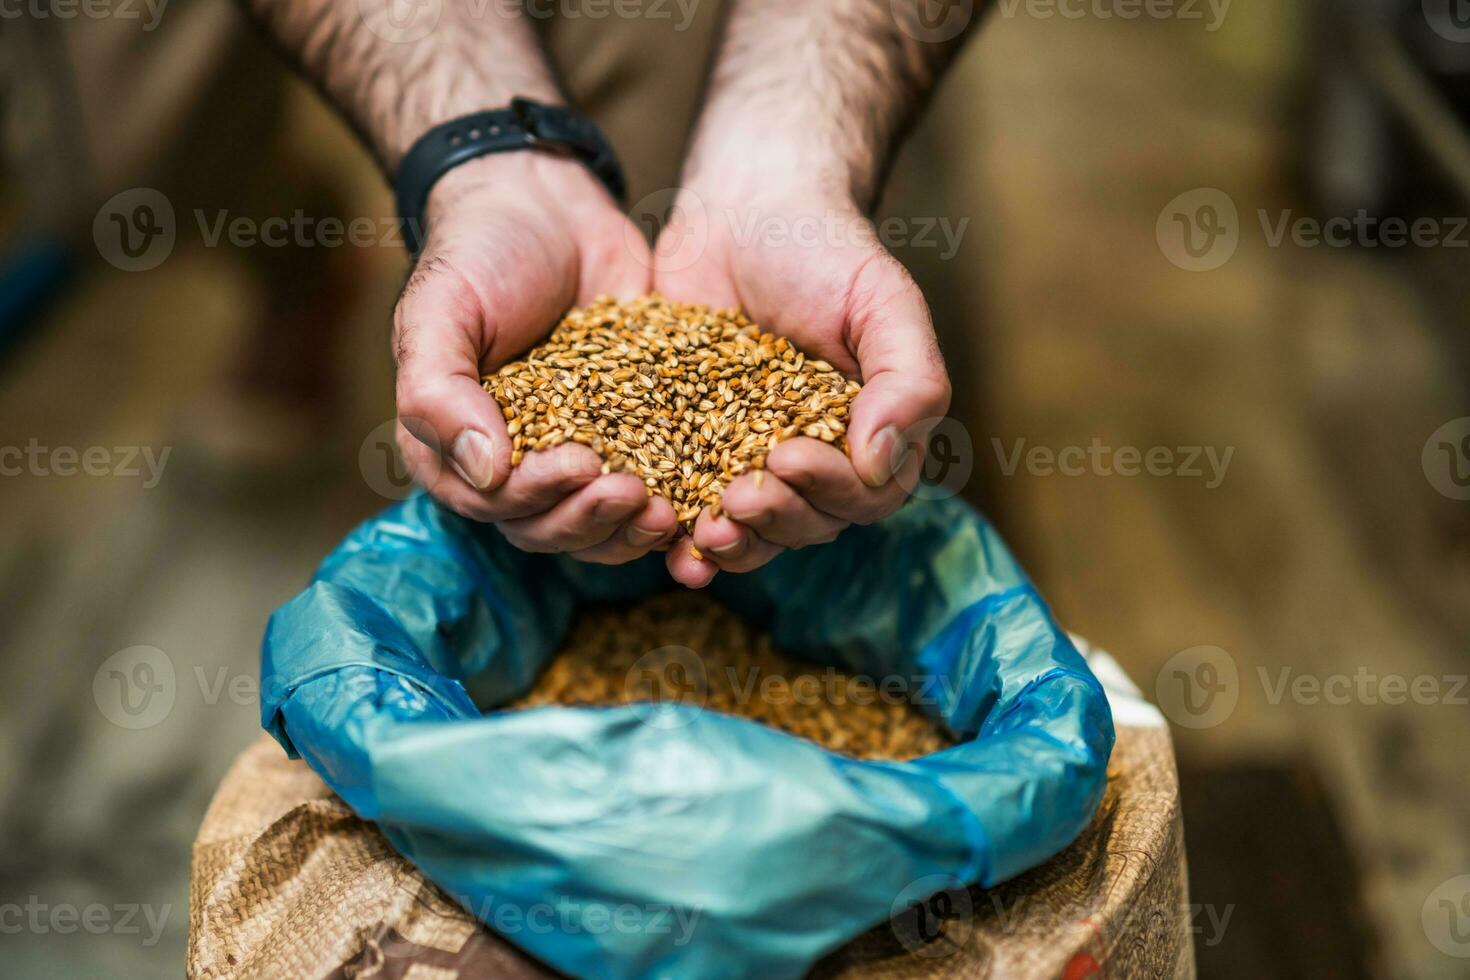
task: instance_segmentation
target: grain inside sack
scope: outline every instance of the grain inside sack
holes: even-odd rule
[[[527,694],[507,707],[524,708],[548,705],[603,706],[652,701],[683,703],[755,720],[817,743],[830,750],[861,758],[905,760],[938,751],[950,744],[939,728],[909,700],[930,696],[926,686],[904,694],[883,679],[850,675],[832,668],[798,661],[775,650],[769,635],[709,597],[692,591],[660,595],[628,608],[590,607],[579,612],[559,653]]]
[[[512,464],[518,464],[526,452],[571,441],[587,445],[604,458],[603,472],[628,471],[640,477],[649,491],[669,498],[687,531],[704,507],[718,516],[721,493],[736,476],[763,469],[766,456],[779,442],[802,434],[844,449],[849,407],[860,387],[822,360],[810,359],[785,339],[763,332],[740,312],[672,302],[654,294],[627,303],[605,298],[568,313],[543,344],[484,379],[484,386],[501,404],[513,446]]]

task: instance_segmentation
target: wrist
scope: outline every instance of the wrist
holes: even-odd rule
[[[466,116],[507,107],[519,96],[542,104],[560,106],[566,103],[544,65],[538,68],[523,65],[520,72],[507,72],[493,82],[487,78],[478,78],[472,86],[444,85],[424,92],[411,101],[406,100],[398,117],[385,127],[379,150],[390,180],[396,179],[402,160],[418,141],[436,127]]]
[[[421,10],[434,12],[433,29],[425,36],[390,46],[392,65],[405,75],[412,70],[411,83],[369,86],[353,75],[354,110],[363,129],[370,135],[389,178],[395,177],[403,158],[420,138],[435,127],[468,115],[508,106],[517,96],[553,106],[565,103],[532,22],[517,8],[493,4],[478,12],[462,10],[450,4],[430,4]],[[391,7],[396,0],[357,0],[364,18]]]
[[[866,206],[857,198],[849,171],[839,163],[823,156],[820,151],[809,152],[790,144],[777,152],[740,155],[727,151],[710,152],[705,158],[710,163],[689,168],[682,179],[680,191],[690,211],[697,212],[701,206],[712,219],[727,212],[780,214],[817,213],[860,216],[866,213]]]
[[[682,186],[698,194],[705,202],[764,202],[769,206],[781,200],[816,210],[854,210],[865,213],[872,206],[872,176],[851,164],[852,154],[843,150],[836,140],[820,138],[814,130],[772,132],[769,127],[732,125],[698,139],[682,177]]]
[[[516,209],[543,212],[554,211],[562,215],[581,214],[594,209],[616,209],[613,199],[597,178],[577,160],[544,151],[528,148],[485,155],[460,164],[442,176],[431,189],[424,213],[425,233],[439,223],[456,219],[469,220],[486,209]]]
[[[609,208],[614,197],[620,200],[625,192],[624,176],[611,147],[594,122],[572,109],[515,97],[508,107],[481,111],[461,116],[435,127],[418,139],[401,163],[396,177],[395,197],[398,212],[405,222],[406,243],[411,253],[418,253],[430,222],[438,223],[454,211],[463,211],[468,197],[478,204],[500,202],[512,205],[507,210],[524,212],[524,205],[541,197],[540,205],[555,204],[563,213],[593,207]]]

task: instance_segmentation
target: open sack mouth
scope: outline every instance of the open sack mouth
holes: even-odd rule
[[[830,546],[788,553],[755,573],[718,577],[711,602],[661,594],[671,585],[659,556],[615,568],[517,552],[490,527],[467,523],[420,495],[361,526],[326,560],[312,585],[273,616],[264,645],[263,719],[267,728],[441,887],[473,909],[485,898],[534,905],[571,901],[680,910],[692,924],[688,932],[556,930],[507,937],[556,968],[581,976],[799,976],[822,955],[927,894],[915,882],[994,884],[1046,860],[1084,828],[1102,795],[1114,728],[1102,689],[990,526],[957,500],[915,502],[873,526],[851,528]],[[885,703],[853,704],[871,689]]]

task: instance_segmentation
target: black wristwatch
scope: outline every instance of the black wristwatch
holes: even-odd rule
[[[467,161],[487,154],[522,149],[534,149],[570,155],[588,167],[621,203],[626,193],[623,174],[614,152],[594,122],[571,108],[542,104],[516,97],[507,108],[467,115],[435,127],[419,138],[401,161],[395,181],[396,204],[404,237],[409,253],[416,256],[422,247],[424,212],[432,186],[449,170]]]

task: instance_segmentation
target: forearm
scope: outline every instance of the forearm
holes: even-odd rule
[[[893,155],[924,102],[978,18],[978,10],[949,29],[929,30],[918,15],[928,0],[735,0],[711,77],[710,90],[696,132],[684,178],[686,186],[757,188],[775,173],[807,190],[847,196],[864,210],[873,205]],[[955,3],[955,16],[967,5]]]
[[[444,0],[441,5],[412,6],[409,0],[246,0],[245,5],[359,130],[390,176],[414,141],[430,127],[471,112],[503,106],[518,95],[542,101],[560,101],[557,87],[533,27],[517,4]]]

